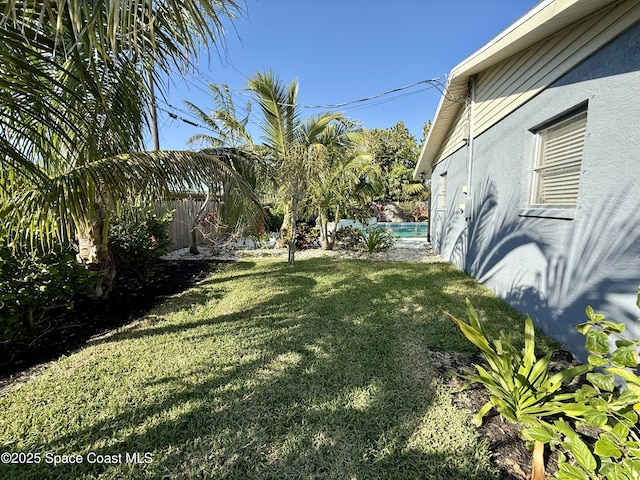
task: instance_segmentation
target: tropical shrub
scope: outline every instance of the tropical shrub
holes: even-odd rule
[[[476,416],[474,422],[480,426],[484,417],[493,407],[506,419],[514,423],[522,422],[537,425],[541,418],[567,412],[566,398],[570,398],[567,394],[559,395],[563,383],[589,371],[589,365],[581,365],[550,375],[548,366],[553,352],[548,353],[540,359],[536,359],[535,350],[535,332],[532,320],[528,315],[525,319],[524,346],[520,352],[514,346],[508,336],[501,335],[501,339],[490,341],[471,302],[466,299],[469,324],[447,313],[468,340],[478,347],[487,363],[487,367],[475,365],[476,372],[468,372],[462,376],[472,383],[479,383],[489,390],[491,397]],[[581,412],[570,412],[577,414]]]
[[[587,373],[585,384],[570,397],[574,405],[583,410],[575,427],[562,419],[539,431],[553,447],[559,450],[559,468],[557,479],[566,480],[600,478],[612,480],[640,479],[640,430],[638,426],[638,415],[640,411],[640,378],[638,374],[638,354],[640,350],[640,340],[625,337],[625,324],[606,321],[603,315],[595,313],[591,307],[587,307],[586,312],[589,321],[578,325],[576,329],[585,336],[585,348],[589,351],[588,364],[599,371]],[[585,427],[597,430],[595,435],[587,436],[579,434]],[[626,388],[620,389],[615,384],[626,384]],[[611,350],[610,343],[613,338],[615,347]],[[637,301],[640,308],[640,294]]]
[[[302,250],[320,247],[320,232],[318,228],[312,226],[306,222],[297,222],[295,237],[295,246],[296,250]],[[288,231],[284,230],[283,234],[279,241],[288,246],[291,237]]]
[[[361,230],[350,225],[345,227],[341,228],[335,232],[335,237],[334,244],[339,248],[347,250],[351,250],[361,245],[362,241],[363,234]]]
[[[589,351],[588,364],[569,369],[550,376],[548,372],[549,354],[538,361],[534,355],[533,325],[528,315],[525,321],[525,346],[521,353],[503,339],[490,343],[470,303],[467,299],[468,324],[448,314],[468,339],[478,347],[487,361],[488,367],[476,366],[476,372],[464,376],[471,382],[479,382],[490,391],[491,397],[475,418],[477,425],[492,407],[511,422],[524,422],[527,426],[522,433],[523,439],[535,441],[533,478],[544,478],[543,457],[535,458],[536,452],[542,453],[541,445],[548,444],[558,452],[558,470],[556,477],[561,480],[588,480],[592,479],[627,480],[640,479],[640,430],[637,425],[640,412],[640,378],[638,374],[640,340],[624,336],[625,324],[608,321],[589,306],[586,310],[588,320],[575,328],[585,336],[585,348]],[[564,381],[585,374],[584,383],[573,393],[559,389]],[[619,384],[625,384],[626,388],[618,388]],[[640,292],[637,303],[640,309]]]
[[[524,346],[520,352],[516,349],[508,336],[501,335],[501,339],[490,341],[480,322],[478,315],[470,301],[466,299],[469,324],[447,313],[468,340],[478,347],[487,363],[486,366],[475,365],[476,372],[468,371],[462,376],[472,383],[480,383],[490,392],[490,399],[480,410],[473,422],[480,425],[484,416],[493,408],[506,419],[513,423],[523,423],[535,428],[543,428],[545,417],[563,414],[571,416],[578,416],[584,412],[584,406],[566,402],[572,395],[560,391],[563,383],[589,371],[590,365],[582,365],[551,375],[548,368],[552,352],[537,360],[535,353],[535,332],[532,320],[528,315],[525,320]],[[533,458],[532,479],[544,478],[544,463],[543,454],[545,441],[548,435],[541,439],[533,435],[528,438],[536,441]],[[537,429],[529,432],[537,433]]]
[[[335,234],[335,244],[339,248],[347,250],[351,250],[356,249],[365,250],[369,253],[385,250],[391,247],[394,242],[394,238],[392,232],[386,229],[370,227],[363,230],[359,228],[349,225],[338,230]]]
[[[301,250],[319,247],[320,243],[320,233],[318,228],[312,226],[308,223],[304,222],[300,222],[296,227],[296,236],[295,240],[296,244],[296,249]]]
[[[279,212],[275,212],[269,208],[265,208],[265,213],[266,217],[265,222],[265,228],[267,232],[278,232],[281,228],[284,221],[284,213]]]
[[[74,252],[70,249],[59,248],[54,251],[46,252],[40,249],[32,250],[17,250],[4,245],[0,247],[0,337],[13,339],[17,334],[34,332],[50,310],[61,308],[72,308],[76,299],[90,293],[95,280],[95,276],[77,261]]]
[[[393,245],[394,241],[393,233],[389,230],[382,228],[369,227],[364,231],[363,231],[360,243],[364,246],[368,253],[371,253],[388,249]]]
[[[116,265],[117,277],[121,280],[125,279],[135,283],[146,283],[149,279],[152,267],[167,250],[171,244],[168,233],[170,224],[172,220],[172,212],[168,212],[163,215],[158,215],[151,207],[127,207],[111,224],[109,228],[109,243]]]

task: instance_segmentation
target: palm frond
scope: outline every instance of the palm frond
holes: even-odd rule
[[[299,142],[308,145],[316,143],[320,143],[328,146],[333,143],[342,139],[343,135],[342,129],[338,127],[339,123],[337,121],[342,117],[342,113],[338,112],[324,112],[307,117],[298,131],[299,138]]]
[[[402,185],[402,191],[407,195],[417,195],[423,193],[427,191],[425,187],[422,182],[415,182]]]
[[[141,192],[151,201],[167,199],[176,191],[202,191],[208,185],[223,184],[230,185],[240,197],[257,204],[252,188],[233,168],[216,156],[186,151],[162,151],[158,152],[139,152],[102,159],[76,167],[48,179],[44,185],[23,186],[12,193],[6,205],[10,205],[3,214],[13,236],[24,233],[25,227],[29,230],[38,230],[51,233],[55,230],[55,236],[61,238],[69,233],[71,226],[86,223],[91,217],[96,203],[113,207],[134,197]]]
[[[237,114],[237,109],[232,97],[231,91],[227,85],[222,85],[210,84],[209,89],[212,93],[215,108],[208,114],[191,102],[185,101],[185,103],[189,109],[206,127],[217,135],[217,138],[209,136],[210,141],[209,146],[227,146],[236,147],[250,145],[254,144],[246,127],[249,121],[251,106],[250,102],[244,107],[245,113],[245,117],[239,118]],[[196,143],[207,144],[207,138],[201,135],[197,135],[187,140],[191,144]]]
[[[153,198],[165,196],[174,188],[199,187],[209,179],[237,182],[238,190],[248,195],[250,190],[233,170],[215,158],[188,152],[126,153],[142,149],[147,121],[146,108],[152,100],[147,74],[158,77],[157,71],[168,71],[175,67],[182,70],[205,47],[220,44],[224,18],[233,19],[241,10],[236,0],[129,0],[88,2],[84,0],[35,1],[3,0],[0,4],[0,61],[4,67],[0,71],[0,194],[2,219],[14,233],[25,230],[30,238],[61,237],[68,226],[91,217],[95,202],[119,203],[135,192],[145,191]]]
[[[260,126],[264,134],[264,142],[271,150],[282,158],[286,156],[288,147],[295,144],[295,132],[300,123],[299,109],[296,104],[298,88],[297,82],[293,81],[287,86],[271,72],[259,73],[249,81],[249,89],[255,92],[257,103],[262,112],[263,116]]]

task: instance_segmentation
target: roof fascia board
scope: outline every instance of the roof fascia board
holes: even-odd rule
[[[470,76],[480,72],[518,53],[597,11],[618,0],[544,0],[537,5],[509,27],[480,49],[452,69],[451,77]]]
[[[510,26],[481,48],[453,68],[448,77],[445,90],[439,102],[431,129],[427,137],[414,172],[414,179],[419,179],[422,173],[429,175],[440,144],[446,136],[451,125],[452,117],[444,118],[440,117],[446,107],[455,108],[453,104],[457,104],[460,109],[464,103],[459,99],[469,92],[461,90],[460,85],[466,85],[472,76],[532,46],[574,23],[603,8],[620,0],[543,0]],[[458,86],[455,98],[451,93],[453,84]]]

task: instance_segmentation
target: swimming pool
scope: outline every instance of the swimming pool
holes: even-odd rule
[[[379,222],[371,226],[375,228],[385,228],[391,230],[395,238],[406,238],[427,237],[428,227],[428,222]]]

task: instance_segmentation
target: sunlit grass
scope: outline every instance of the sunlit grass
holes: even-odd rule
[[[442,312],[442,308],[464,317],[464,297],[469,297],[486,320],[489,331],[520,331],[521,317],[472,280],[450,265],[323,259],[298,261],[292,268],[279,261],[242,262],[219,271],[194,288],[170,300],[139,321],[92,342],[87,348],[55,363],[47,372],[0,400],[0,451],[41,454],[39,465],[0,465],[0,478],[320,478],[352,479],[392,478],[494,478],[487,447],[478,438],[467,413],[452,406],[449,386],[430,368],[429,349],[473,352],[471,346]],[[82,456],[83,464],[52,466],[46,453]],[[90,451],[117,460],[121,453],[122,463],[88,463]],[[149,452],[150,463],[127,463],[126,454]]]

